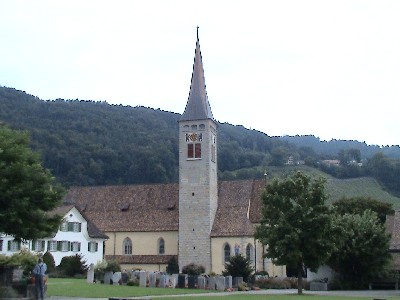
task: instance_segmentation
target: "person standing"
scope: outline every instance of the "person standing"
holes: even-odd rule
[[[45,274],[47,270],[47,265],[44,263],[42,258],[39,258],[37,263],[33,271],[34,277],[35,275],[35,287],[36,299],[38,300],[42,300],[44,299],[45,289]]]

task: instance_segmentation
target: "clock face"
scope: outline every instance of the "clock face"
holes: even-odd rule
[[[202,137],[202,133],[186,133],[186,142],[191,142],[200,141],[198,142],[202,141],[203,135]]]

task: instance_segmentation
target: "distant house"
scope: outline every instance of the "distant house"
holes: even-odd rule
[[[52,214],[56,214],[64,216],[63,221],[58,231],[53,237],[49,237],[42,239],[23,242],[17,242],[11,235],[0,234],[0,254],[7,255],[11,255],[22,249],[26,249],[30,251],[44,254],[47,250],[53,255],[56,265],[59,265],[63,257],[79,254],[85,259],[88,265],[92,263],[95,264],[103,259],[104,251],[104,241],[109,238],[101,231],[74,205],[63,205],[52,211]]]
[[[340,166],[340,161],[338,160],[322,160],[321,163],[325,165],[330,167],[333,166]]]

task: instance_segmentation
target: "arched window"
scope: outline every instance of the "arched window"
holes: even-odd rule
[[[246,247],[246,259],[247,259],[252,262],[253,260],[253,248],[252,244],[249,243]]]
[[[124,239],[123,244],[123,254],[126,255],[131,255],[132,253],[132,243],[131,239],[127,237],[127,238]]]
[[[158,241],[158,254],[165,254],[165,243],[163,238],[160,238]]]
[[[225,263],[229,261],[230,260],[231,250],[230,246],[227,242],[224,247],[224,261]]]

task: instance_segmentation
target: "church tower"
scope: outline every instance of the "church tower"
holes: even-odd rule
[[[190,263],[194,263],[204,266],[207,272],[211,272],[211,240],[210,236],[217,208],[218,196],[217,173],[217,124],[213,117],[207,96],[202,59],[197,30],[197,37],[192,77],[189,95],[185,110],[179,122],[179,265],[180,269]]]

